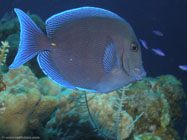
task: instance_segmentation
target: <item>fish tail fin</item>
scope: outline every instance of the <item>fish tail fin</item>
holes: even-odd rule
[[[13,62],[9,67],[9,69],[14,69],[25,63],[31,59],[35,56],[42,50],[41,43],[41,38],[45,38],[45,36],[44,34],[37,26],[28,15],[23,12],[22,10],[15,8],[14,10],[16,13],[18,17],[20,24],[20,31],[21,29],[20,36],[20,42],[18,52]]]

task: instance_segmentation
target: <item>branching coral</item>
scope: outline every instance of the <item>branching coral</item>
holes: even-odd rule
[[[7,54],[9,51],[9,47],[10,47],[8,42],[6,41],[2,42],[4,41],[1,41],[2,46],[0,48],[0,65],[4,65],[2,64],[6,63]]]
[[[6,62],[7,54],[9,51],[9,47],[10,47],[8,43],[9,42],[4,41],[6,42],[1,41],[2,45],[0,48],[0,66],[1,66]],[[3,81],[3,76],[1,70],[0,71],[0,91],[4,91],[6,88],[6,86]]]

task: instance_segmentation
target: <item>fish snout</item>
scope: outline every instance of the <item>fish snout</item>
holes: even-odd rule
[[[138,68],[135,68],[134,71],[135,76],[136,80],[142,80],[142,77],[146,76],[146,72],[142,69],[142,70]]]

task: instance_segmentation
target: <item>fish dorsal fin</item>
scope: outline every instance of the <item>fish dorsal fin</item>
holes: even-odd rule
[[[55,68],[55,64],[52,61],[51,56],[49,51],[44,51],[40,52],[40,53],[37,58],[39,65],[42,70],[47,76],[58,84],[59,84],[64,87],[69,88],[75,89],[75,87],[65,80],[63,76],[59,73],[58,69]]]
[[[119,67],[120,67],[119,64],[120,65],[119,61],[119,57],[118,57],[116,49],[113,43],[110,43],[105,49],[104,55],[103,57],[103,61],[104,71],[106,72],[110,72],[115,65],[117,65]]]
[[[121,17],[114,13],[104,9],[93,7],[80,7],[75,9],[69,10],[56,14],[52,16],[46,20],[46,26],[47,34],[49,38],[53,38],[53,35],[56,30],[64,24],[66,24],[75,20],[78,19],[89,17],[101,17],[110,18],[114,18],[122,20],[125,20],[121,18]]]

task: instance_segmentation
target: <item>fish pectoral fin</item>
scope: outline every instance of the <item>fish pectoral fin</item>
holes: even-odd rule
[[[120,64],[119,65],[119,60],[116,49],[113,43],[110,43],[106,48],[104,53],[103,60],[104,71],[106,72],[110,72],[115,65],[119,66]]]
[[[39,65],[42,70],[47,76],[58,84],[64,87],[69,88],[75,89],[75,87],[66,80],[65,79],[60,73],[56,67],[52,60],[51,55],[49,51],[44,51],[40,52],[40,53],[37,58]]]

